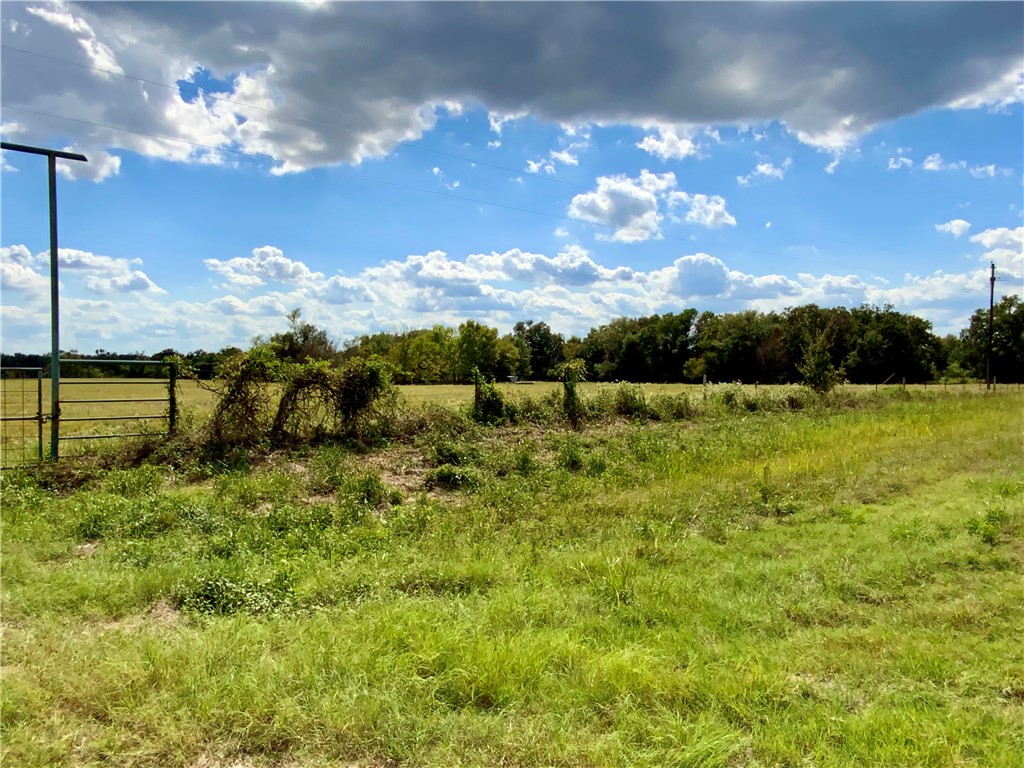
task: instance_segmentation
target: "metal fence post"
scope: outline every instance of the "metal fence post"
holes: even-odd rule
[[[168,383],[169,395],[168,434],[173,435],[175,430],[177,415],[176,384],[177,378],[177,363],[172,363],[170,367]]]
[[[37,438],[38,460],[42,463],[43,457],[43,434],[44,430],[43,403],[42,368],[37,371],[37,411],[36,415],[37,427]]]

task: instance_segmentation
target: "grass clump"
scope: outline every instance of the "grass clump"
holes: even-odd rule
[[[426,474],[425,485],[428,489],[459,490],[473,490],[481,487],[481,478],[479,472],[470,467],[457,466],[446,464],[435,468]]]

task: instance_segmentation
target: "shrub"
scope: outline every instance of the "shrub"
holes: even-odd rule
[[[617,388],[615,394],[615,411],[618,415],[630,418],[644,418],[648,416],[649,410],[645,395],[641,385],[623,382]]]
[[[473,372],[474,382],[474,395],[472,411],[472,416],[475,421],[482,424],[495,424],[507,419],[510,415],[508,405],[493,382],[487,382],[475,367]]]
[[[586,380],[586,363],[577,357],[564,363],[560,368],[560,376],[563,386],[563,412],[566,418],[574,428],[578,428],[584,414],[584,407],[578,389],[578,383]]]
[[[270,432],[271,443],[276,446],[306,440],[329,438],[359,439],[369,436],[373,415],[386,415],[393,409],[396,393],[391,383],[386,364],[380,359],[356,358],[339,367],[332,368],[324,361],[306,363],[291,369]]]

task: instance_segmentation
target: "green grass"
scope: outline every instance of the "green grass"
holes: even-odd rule
[[[954,397],[915,393],[861,401],[857,407],[774,413],[709,411],[696,421],[604,424],[579,432],[540,428],[482,429],[357,456],[332,445],[196,482],[147,466],[101,473],[76,491],[56,496],[21,474],[3,476],[3,756],[6,765],[324,766],[1024,766],[1024,539],[1023,400],[1018,394]]]

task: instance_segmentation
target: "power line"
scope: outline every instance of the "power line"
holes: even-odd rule
[[[34,110],[23,107],[4,104],[0,104],[0,107],[38,116],[63,120],[110,130],[133,134],[164,141],[178,142],[192,147],[231,154],[256,160],[260,160],[262,156],[241,150],[213,146],[175,137]],[[468,202],[597,227],[616,230],[616,225],[592,221],[576,217],[514,206],[485,199],[453,194],[375,178],[364,178],[360,180],[384,185]],[[688,244],[748,253],[780,259],[790,259],[794,257],[762,250],[685,238],[661,233],[659,238]]]

